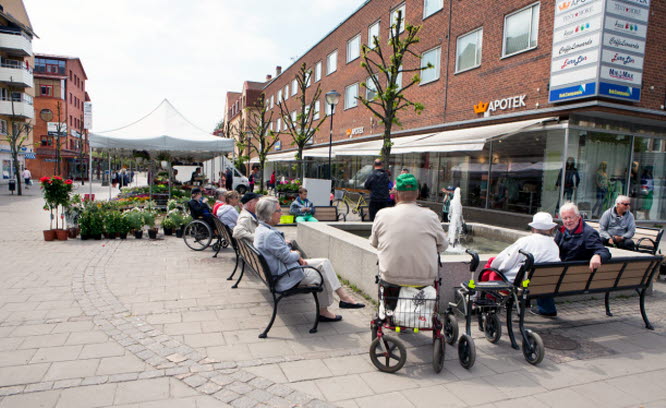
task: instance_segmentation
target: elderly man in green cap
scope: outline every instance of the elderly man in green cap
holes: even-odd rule
[[[396,180],[396,186],[398,202],[395,207],[385,208],[377,213],[370,238],[370,244],[378,250],[380,278],[384,281],[397,285],[412,285],[423,286],[432,284],[438,274],[438,254],[446,249],[448,245],[446,236],[436,213],[428,208],[420,207],[416,202],[419,184],[412,174],[400,174]]]

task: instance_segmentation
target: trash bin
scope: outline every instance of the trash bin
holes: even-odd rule
[[[16,188],[16,180],[14,179],[10,179],[8,185],[9,190],[13,195]]]

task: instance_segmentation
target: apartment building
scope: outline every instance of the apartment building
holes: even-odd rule
[[[466,212],[482,218],[533,213],[540,210],[556,214],[558,205],[571,199],[590,217],[597,217],[620,193],[632,196],[632,210],[639,221],[666,220],[666,78],[664,44],[666,37],[666,3],[652,0],[558,0],[554,1],[508,0],[502,2],[430,0],[383,1],[368,0],[291,65],[264,86],[265,99],[279,118],[279,109],[269,101],[284,100],[288,110],[297,110],[294,76],[303,62],[313,71],[312,84],[306,92],[323,91],[315,110],[322,115],[329,113],[323,95],[331,89],[342,94],[333,117],[333,177],[337,187],[359,187],[374,157],[378,156],[383,128],[374,115],[359,103],[356,96],[373,92],[359,85],[369,77],[362,65],[361,44],[370,44],[375,35],[381,44],[387,44],[390,27],[400,12],[408,24],[421,26],[420,42],[411,49],[421,58],[409,57],[404,61],[404,69],[418,69],[432,63],[434,68],[420,71],[421,82],[404,93],[410,99],[426,106],[420,115],[407,110],[398,114],[402,127],[394,126],[392,155],[389,166],[395,177],[401,168],[407,168],[419,178],[422,203],[438,207],[444,186],[461,186]],[[320,128],[305,156],[309,156],[308,176],[326,175],[328,159],[320,154],[328,148],[329,119]],[[272,166],[289,175],[294,152],[286,151],[291,137],[282,134],[282,151],[271,154]]]
[[[87,129],[84,123],[84,111],[86,103],[90,103],[90,98],[86,90],[87,75],[79,58],[59,55],[36,54],[34,73],[36,94],[35,105],[34,136],[36,149],[36,159],[29,162],[28,166],[34,177],[57,174],[58,160],[60,161],[60,176],[74,178],[85,177],[88,160]]]
[[[226,97],[226,103],[227,111],[225,114],[225,122],[229,124],[229,129],[233,129],[231,132],[238,142],[238,135],[243,133],[244,137],[249,137],[248,132],[249,127],[248,118],[252,109],[255,109],[260,98],[263,93],[263,89],[266,84],[261,82],[245,81],[240,92],[227,92]],[[249,149],[239,150],[238,145],[234,144],[234,157],[242,155],[248,156],[250,154]],[[272,79],[268,75],[267,80]],[[247,172],[249,175],[249,169],[245,169]],[[223,132],[228,129],[224,128]]]
[[[35,36],[28,16],[22,1],[18,0],[1,0],[0,5],[0,155],[1,173],[0,184],[5,184],[23,169],[15,169],[7,137],[14,129],[29,137],[19,153],[19,167],[25,166],[27,159],[35,158],[32,149],[32,131],[24,132],[25,124],[30,124],[34,117],[33,99],[34,95],[33,62],[32,40]]]

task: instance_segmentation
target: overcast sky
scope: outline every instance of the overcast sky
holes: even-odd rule
[[[132,122],[147,114],[166,98],[194,124],[210,132],[223,116],[226,91],[240,91],[244,80],[264,81],[267,73],[274,74],[276,64],[285,68],[293,62],[291,58],[300,56],[361,5],[363,0],[116,0],[110,2],[98,0],[23,0],[38,38],[33,43],[34,52],[80,57],[88,77],[87,90],[93,102],[93,131],[111,130]]]

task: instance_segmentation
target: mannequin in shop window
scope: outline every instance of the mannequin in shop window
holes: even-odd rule
[[[595,218],[599,217],[602,210],[608,206],[606,202],[606,197],[608,192],[609,180],[607,172],[607,161],[602,161],[599,166],[595,174],[596,196],[596,201],[592,209],[592,217]]]
[[[575,165],[575,159],[572,157],[568,157],[566,164],[565,170],[564,181],[564,195],[565,201],[572,201],[574,190],[576,190],[580,182],[580,178],[577,169]],[[559,188],[562,182],[562,170],[560,170],[556,183],[556,187]],[[559,208],[559,202],[558,205]]]

